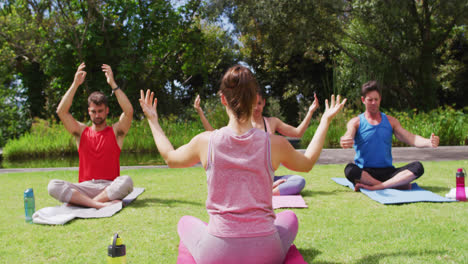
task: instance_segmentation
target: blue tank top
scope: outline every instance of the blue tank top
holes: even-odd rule
[[[371,125],[366,119],[363,113],[359,115],[359,127],[355,136],[354,147],[356,152],[355,159],[355,164],[361,168],[378,168],[393,167],[392,162],[392,153],[391,153],[393,129],[387,117],[384,113],[381,113],[382,121],[377,125]]]

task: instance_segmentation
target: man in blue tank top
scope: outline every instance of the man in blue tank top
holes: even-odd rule
[[[356,152],[355,159],[355,163],[349,163],[345,168],[345,174],[348,179],[355,184],[355,190],[357,191],[361,188],[372,190],[376,190],[390,188],[406,189],[411,188],[411,182],[421,176],[424,172],[423,165],[418,161],[413,162],[405,166],[396,169],[392,164],[392,155],[391,151],[392,143],[392,136],[394,133],[397,139],[409,145],[416,147],[437,147],[439,143],[439,137],[432,134],[428,139],[411,133],[403,128],[397,119],[380,112],[381,93],[377,81],[369,81],[362,86],[361,93],[361,100],[365,106],[365,112],[356,117],[352,118],[347,124],[347,130],[343,137],[341,137],[340,144],[343,148],[347,148],[354,147]]]

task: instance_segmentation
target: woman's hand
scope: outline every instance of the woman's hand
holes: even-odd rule
[[[319,106],[319,102],[315,93],[314,94],[314,100],[312,104],[309,108],[309,112],[313,112],[311,113],[315,112],[315,111]]]
[[[200,106],[200,100],[201,102],[200,97],[198,94],[194,102],[194,107],[197,112],[203,111],[202,110]]]
[[[345,102],[346,104],[347,99],[344,99],[340,104],[341,97],[342,96],[338,95],[335,102],[335,97],[336,96],[332,95],[330,105],[328,103],[328,99],[325,100],[325,110],[322,116],[322,119],[327,119],[325,120],[331,121],[340,111],[344,106]]]
[[[141,97],[139,98],[140,105],[145,115],[148,120],[153,120],[157,122],[158,122],[158,117],[156,109],[157,105],[157,98],[154,98],[154,92],[150,92],[149,88],[146,92],[146,96],[143,91],[144,90],[140,90]]]

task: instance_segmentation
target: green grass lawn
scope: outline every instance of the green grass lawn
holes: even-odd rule
[[[32,225],[24,223],[23,192],[28,187],[34,188],[36,200],[36,209],[60,204],[46,194],[48,181],[54,178],[77,181],[77,171],[64,171],[0,174],[2,182],[0,190],[2,212],[0,216],[0,263],[105,263],[108,245],[114,232],[118,232],[127,247],[127,263],[176,263],[179,239],[176,230],[178,220],[184,215],[193,215],[207,222],[208,216],[205,209],[206,187],[206,177],[202,168],[181,169],[152,169],[126,170],[121,173],[132,176],[137,187],[145,187],[146,191],[128,207],[110,218],[92,219],[76,219],[63,226]],[[468,263],[468,203],[419,203],[400,205],[382,205],[361,194],[336,184],[330,178],[343,176],[344,165],[318,165],[309,173],[299,173],[306,178],[307,184],[303,194],[309,209],[294,209],[299,219],[299,231],[295,243],[308,263]],[[455,185],[455,172],[458,167],[468,168],[468,160],[444,162],[423,162],[426,172],[417,182],[422,187],[443,196]],[[280,168],[275,175],[291,173],[286,168]]]

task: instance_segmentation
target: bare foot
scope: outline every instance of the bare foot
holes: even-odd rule
[[[273,196],[279,196],[280,195],[279,188],[277,187],[273,189],[272,192]]]
[[[272,194],[275,195],[280,195],[279,186],[281,184],[287,181],[285,179],[281,179],[279,180],[278,180],[273,183],[273,187]]]
[[[364,184],[360,183],[357,183],[355,186],[355,191],[358,192],[359,192],[361,188],[363,188],[369,190],[375,190],[379,189],[374,186]]]

